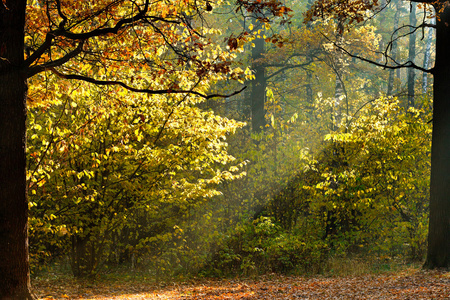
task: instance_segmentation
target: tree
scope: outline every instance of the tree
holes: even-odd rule
[[[424,69],[428,69],[430,68],[431,60],[431,48],[433,39],[433,35],[434,31],[433,28],[428,28],[428,32],[426,42],[426,49],[424,55],[425,55],[423,65]],[[422,78],[422,89],[423,93],[427,93],[428,91],[428,73],[424,72]],[[434,19],[433,17],[430,21],[430,25],[434,25]]]
[[[255,78],[252,82],[251,103],[251,112],[252,130],[257,133],[264,129],[266,124],[265,119],[265,105],[267,80],[266,75],[264,63],[262,62],[265,51],[265,40],[261,37],[257,37],[254,41],[254,45],[255,45],[252,49],[252,68],[254,71]],[[260,21],[256,26],[257,30],[261,30]]]
[[[397,0],[393,0],[395,6],[394,25],[394,31],[395,31],[399,28],[398,24],[401,10],[401,1]],[[395,69],[390,69],[389,72],[388,84],[387,89],[387,95],[392,95],[394,90]],[[398,45],[397,39],[393,39],[391,45],[391,55],[394,61],[398,61],[398,48],[397,43]],[[397,77],[399,77],[398,74]]]
[[[415,106],[415,68],[409,68],[408,71],[407,80],[408,106],[413,107]],[[408,60],[413,63],[416,59],[416,34],[410,34],[409,39],[409,45]],[[416,28],[416,4],[411,2],[410,17],[410,25]]]
[[[450,93],[450,58],[448,54],[450,50],[450,30],[448,25],[450,21],[450,10],[446,1],[416,0],[410,1],[434,7],[434,13],[427,9],[427,14],[436,15],[436,25],[428,24],[425,17],[423,24],[416,26],[407,26],[411,30],[410,34],[415,33],[419,28],[432,27],[436,29],[436,55],[435,66],[430,69],[425,69],[416,65],[411,61],[395,64],[390,64],[390,58],[384,63],[372,61],[346,51],[350,55],[388,69],[411,68],[430,73],[434,76],[433,93],[433,122],[432,145],[430,191],[430,206],[428,248],[427,258],[424,267],[429,269],[440,268],[450,269],[450,212],[450,163],[450,103],[447,98]],[[378,1],[353,1],[345,2],[330,0],[319,0],[309,12],[309,17],[329,16],[339,19],[344,17],[348,24],[364,21],[367,10],[378,10]]]
[[[25,170],[25,129],[26,111],[25,104],[27,87],[26,82],[27,75],[24,67],[24,30],[26,1],[3,1],[0,5],[0,150],[0,272],[2,276],[2,281],[0,285],[0,299],[31,299],[28,259],[27,228],[28,209]]]
[[[49,247],[63,253],[70,253],[73,272],[78,277],[92,275],[109,251],[112,236],[120,235],[124,227],[130,227],[132,216],[146,214],[149,223],[159,219],[172,226],[161,226],[153,233],[158,238],[161,232],[172,229],[190,207],[203,203],[211,194],[208,190],[213,185],[209,177],[212,173],[204,168],[215,160],[227,157],[225,153],[215,152],[223,147],[216,141],[226,138],[225,128],[231,129],[232,121],[212,116],[213,112],[207,113],[199,109],[205,101],[200,95],[171,93],[147,97],[113,86],[96,88],[84,82],[72,83],[59,78],[53,92],[58,95],[50,108],[46,102],[32,108],[29,115],[29,170],[32,241],[37,241],[31,252],[36,257],[36,247],[49,245],[48,241],[59,241],[60,247]],[[169,78],[181,87],[190,84],[196,77],[195,69],[181,69],[175,74],[171,74]],[[218,73],[202,74],[202,83],[195,91],[205,91],[218,80]],[[202,56],[216,56],[216,46],[203,46]],[[31,87],[30,97],[37,98],[41,90]],[[226,162],[222,161],[214,170],[214,174],[225,167]],[[157,60],[167,53],[159,55],[148,54],[147,58]],[[143,230],[134,230],[140,243]],[[127,248],[137,254],[133,247],[137,244],[131,241]],[[116,253],[124,249],[117,245]],[[56,80],[50,80],[46,84],[54,84]],[[89,247],[96,251],[86,251]],[[207,152],[201,154],[200,148]]]
[[[430,211],[428,245],[428,252],[425,267],[430,269],[437,268],[450,268],[450,171],[450,103],[447,98],[450,93],[450,58],[448,54],[450,50],[450,30],[448,27],[450,20],[450,9],[443,1],[435,4],[435,9],[438,13],[436,23],[436,57],[435,66],[431,72],[434,78],[433,91],[433,129],[432,138],[430,198]]]
[[[27,78],[30,85],[29,101],[37,101],[60,96],[54,93],[52,83],[45,79],[55,76],[70,80],[79,80],[101,86],[116,86],[147,95],[174,94],[193,94],[209,99],[217,95],[207,95],[202,92],[202,76],[208,73],[227,74],[234,79],[240,76],[229,68],[230,57],[220,50],[214,58],[202,57],[202,48],[211,44],[202,29],[202,15],[214,10],[210,1],[175,1],[168,3],[161,1],[109,1],[105,0],[96,2],[48,0],[36,1],[6,0],[0,3],[0,157],[0,271],[1,276],[0,299],[32,299],[29,275],[27,227],[28,210],[25,168],[25,132],[27,87]],[[273,15],[282,16],[287,12],[279,2],[273,0],[256,2],[240,1],[236,3],[238,9],[250,11],[264,10]],[[180,86],[173,75],[187,69],[195,74],[195,78]]]
[[[212,111],[203,111],[197,105],[205,100],[195,95],[161,95],[143,98],[131,92],[119,91],[121,98],[109,98],[106,89],[79,83],[70,89],[70,96],[63,96],[60,103],[47,108],[42,105],[29,109],[27,150],[29,155],[28,171],[30,214],[30,226],[31,256],[35,260],[64,253],[69,256],[73,274],[77,277],[85,277],[95,274],[109,257],[118,257],[112,263],[129,258],[131,253],[137,257],[149,248],[158,249],[163,236],[173,236],[174,227],[181,227],[183,217],[191,210],[206,203],[209,199],[218,194],[214,187],[223,181],[235,179],[240,169],[229,165],[235,159],[227,153],[226,137],[244,124],[215,115]],[[171,102],[187,97],[185,102],[174,107]],[[43,107],[47,113],[42,114]]]

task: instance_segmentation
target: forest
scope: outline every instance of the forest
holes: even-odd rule
[[[0,8],[0,299],[347,299],[441,299],[450,298],[450,106],[450,10],[445,1],[361,0],[218,0],[108,0],[88,1],[66,0],[3,0]]]

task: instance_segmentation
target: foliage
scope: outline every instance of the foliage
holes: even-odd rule
[[[428,184],[430,159],[431,127],[428,123],[429,114],[417,109],[403,110],[396,99],[380,98],[366,103],[353,118],[344,118],[340,131],[326,135],[321,149],[313,156],[304,152],[294,152],[300,160],[295,164],[297,173],[286,172],[271,173],[270,168],[260,164],[264,175],[256,185],[263,198],[256,202],[258,194],[253,194],[253,202],[246,202],[255,208],[254,220],[237,227],[216,251],[212,259],[214,270],[217,274],[238,273],[250,273],[306,271],[319,271],[324,268],[328,257],[360,253],[370,253],[380,256],[398,256],[404,259],[422,260],[425,254],[428,210]],[[257,147],[264,149],[267,141],[271,144],[275,138],[268,133],[267,140],[261,140]],[[271,165],[270,155],[274,153],[268,150],[262,162]],[[272,190],[267,182],[276,181],[274,186],[285,185],[282,189]],[[249,164],[247,173],[259,178]],[[239,186],[244,178],[230,184]],[[287,181],[277,180],[283,177],[285,173]],[[291,153],[292,148],[287,147],[286,153]]]
[[[332,133],[325,137],[326,147],[310,165],[299,188],[304,190],[308,222],[314,220],[314,227],[321,228],[321,236],[336,253],[342,253],[364,249],[383,254],[406,256],[411,259],[421,260],[425,252],[429,189],[428,183],[430,167],[431,128],[428,122],[429,115],[420,110],[410,109],[407,113],[398,106],[398,101],[380,98],[369,103],[359,111],[359,117],[350,119],[350,124],[344,124],[342,132]],[[416,176],[417,172],[422,176]]]
[[[310,191],[310,212],[322,219],[321,226],[324,230],[324,236],[332,242],[338,250],[344,240],[350,246],[377,245],[368,247],[373,250],[388,253],[392,255],[408,252],[408,258],[421,260],[425,253],[428,210],[431,140],[431,127],[428,123],[430,116],[422,110],[410,108],[406,111],[400,108],[397,101],[381,98],[372,102],[362,109],[357,119],[351,119],[345,132],[327,135],[325,139],[330,143],[328,147],[311,167],[318,178],[302,188]],[[407,244],[407,249],[402,249]]]
[[[333,20],[312,21],[320,9],[329,9],[332,16],[347,13],[349,23],[360,21],[361,13],[349,14],[344,4],[326,0],[327,7],[313,6],[305,18],[298,14],[278,25],[261,25],[264,6],[276,17],[287,17],[290,10],[274,1],[238,1],[237,7],[227,2],[193,1],[153,2],[144,10],[155,13],[113,33],[77,40],[82,32],[92,33],[117,27],[119,20],[143,12],[145,7],[118,1],[103,9],[101,5],[89,8],[77,2],[73,8],[41,5],[38,0],[28,5],[27,49],[36,50],[49,38],[53,44],[39,56],[27,53],[31,68],[37,72],[29,81],[29,183],[31,218],[31,250],[35,266],[48,259],[69,254],[73,271],[78,277],[93,274],[101,267],[124,264],[133,267],[140,266],[157,276],[196,272],[201,268],[208,274],[258,274],[266,272],[320,271],[330,256],[372,252],[380,256],[400,256],[418,260],[423,257],[427,230],[430,135],[429,114],[421,109],[404,110],[395,99],[378,98],[385,83],[379,71],[341,54],[334,44],[339,27]],[[245,111],[249,96],[246,90],[232,99],[224,96],[233,94],[253,78],[249,49],[256,38],[265,39],[267,50],[260,62],[265,65],[268,84],[265,107],[267,126],[260,134],[252,133],[235,119],[250,121]],[[375,49],[384,46],[386,37],[379,33],[384,24],[368,22],[340,33],[343,45],[354,53],[363,53],[373,60],[380,59]],[[345,97],[334,99],[337,79],[345,86]],[[78,13],[71,19],[64,20],[75,7]],[[305,3],[292,2],[292,7],[304,9]],[[62,66],[52,65],[67,58]]]
[[[238,178],[243,175],[227,150],[226,137],[244,125],[202,109],[204,99],[233,96],[239,91],[223,94],[211,94],[212,85],[221,80],[244,80],[250,73],[231,65],[236,52],[240,52],[246,39],[244,34],[224,40],[220,30],[208,24],[213,11],[224,3],[205,1],[98,1],[91,5],[78,1],[29,1],[26,9],[25,62],[29,86],[28,103],[30,107],[29,130],[29,168],[28,175],[31,215],[32,252],[39,257],[69,253],[73,272],[77,276],[89,276],[107,261],[135,260],[135,256],[151,249],[151,255],[156,256],[183,231],[178,225],[189,212],[220,193],[215,187],[221,182]],[[284,19],[290,10],[276,0],[255,2],[239,1],[232,8],[242,13],[265,12],[263,23],[274,17]]]
[[[116,99],[105,98],[98,90],[91,87],[80,87],[65,97],[63,104],[35,108],[29,119],[29,181],[32,241],[40,241],[38,251],[60,253],[70,253],[73,272],[79,276],[91,273],[109,256],[116,256],[117,261],[143,248],[154,247],[154,252],[160,244],[168,243],[172,238],[180,218],[218,193],[214,186],[225,180],[231,180],[242,176],[238,167],[230,165],[235,158],[227,154],[226,136],[243,125],[234,121],[200,110],[197,106],[203,99],[195,96],[181,96],[137,97],[124,92]]]
[[[238,227],[231,238],[227,242],[212,258],[211,265],[210,264],[204,272],[218,276],[242,274],[247,276],[273,272],[282,273],[288,273],[294,271],[301,272],[317,272],[316,267],[321,264],[324,258],[323,253],[323,248],[325,244],[318,241],[310,240],[306,237],[298,235],[294,235],[284,229],[279,225],[273,222],[273,219],[268,217],[259,217],[253,221]]]

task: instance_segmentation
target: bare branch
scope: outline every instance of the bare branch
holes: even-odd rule
[[[58,27],[62,30],[64,30],[65,24],[66,24],[68,20],[67,16],[64,15],[61,8],[61,4],[60,0],[58,0],[56,1],[57,9],[58,13],[61,18],[63,19],[60,23]]]
[[[27,74],[27,78],[29,78],[39,73],[64,64],[82,52],[84,41],[82,40],[74,50],[68,53],[64,56],[56,60],[29,68]]]
[[[347,55],[353,58],[357,58],[358,59],[375,65],[381,67],[385,69],[390,69],[409,68],[413,68],[423,72],[433,74],[434,68],[428,69],[418,66],[411,61],[408,61],[404,63],[395,65],[395,66],[388,65],[387,62],[384,64],[356,55],[353,54],[348,51],[344,48],[335,44],[335,46],[345,53]]]
[[[111,80],[99,80],[85,76],[74,74],[64,74],[60,72],[53,68],[49,69],[60,78],[78,80],[83,81],[97,85],[104,86],[112,85],[111,86],[117,85],[122,87],[130,91],[138,93],[150,94],[154,95],[171,94],[191,94],[199,96],[206,99],[217,98],[225,98],[230,97],[236,95],[240,93],[248,87],[246,85],[241,89],[230,94],[215,94],[207,95],[196,91],[190,90],[182,90],[164,89],[160,90],[144,89],[135,88],[128,85],[123,82],[119,81]]]
[[[434,70],[434,68],[428,69],[426,69],[415,64],[411,61],[408,61],[404,63],[400,64],[401,63],[395,63],[398,64],[393,66],[388,64],[387,60],[384,64],[353,54],[341,46],[332,41],[326,36],[322,34],[328,41],[332,42],[333,45],[340,50],[350,57],[360,59],[358,60],[364,61],[385,69],[392,69],[409,68],[413,68],[423,72],[433,74]],[[392,58],[388,56],[385,53],[385,57],[392,59]]]
[[[48,33],[46,36],[44,43],[25,60],[25,66],[29,66],[34,62],[40,58],[49,48],[50,50],[51,44],[52,42],[55,37],[53,34]]]
[[[282,67],[282,68],[269,75],[266,79],[269,79],[287,70],[297,68],[304,68],[309,65],[313,63],[311,62],[313,61],[301,64],[289,65],[284,64],[270,65],[266,65],[266,67]]]

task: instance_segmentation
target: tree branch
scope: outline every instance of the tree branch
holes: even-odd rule
[[[326,39],[333,43],[334,46],[345,53],[347,55],[353,58],[356,58],[365,62],[367,62],[382,68],[387,69],[411,68],[413,68],[423,72],[433,74],[434,70],[434,68],[428,69],[418,66],[411,61],[408,61],[402,64],[398,63],[394,66],[388,65],[387,62],[383,64],[351,53],[347,50],[341,46],[337,45],[336,43],[331,41],[329,38],[324,35]]]
[[[276,65],[269,65],[266,67],[278,67],[276,66],[282,67],[282,68],[269,75],[266,79],[269,79],[281,73],[286,70],[297,68],[303,68],[306,66],[310,65],[312,62],[312,61],[307,63],[292,65],[284,65],[280,64]]]
[[[59,66],[63,65],[71,59],[75,57],[82,52],[83,47],[84,43],[83,39],[74,50],[68,53],[64,56],[56,60],[29,68],[27,74],[27,78],[29,78],[39,73],[53,68]]]
[[[47,33],[44,43],[26,59],[24,63],[26,67],[30,66],[30,65],[41,57],[51,46],[52,42],[55,37],[53,34],[49,33]]]
[[[57,1],[57,9],[59,14],[63,20],[58,26],[58,29],[56,29],[47,33],[45,39],[44,43],[25,60],[25,66],[30,66],[34,62],[39,59],[42,55],[46,51],[51,48],[53,40],[57,37],[65,37],[72,40],[76,40],[83,41],[93,37],[106,35],[109,34],[117,34],[119,30],[131,24],[133,24],[140,20],[147,19],[146,13],[148,12],[149,1],[147,0],[143,9],[141,10],[135,15],[131,17],[122,19],[117,22],[115,26],[106,28],[97,28],[93,30],[87,32],[79,33],[74,33],[67,30],[64,27],[67,21],[67,17],[65,17],[62,13],[60,5],[60,1]]]
[[[230,94],[222,95],[224,94],[215,94],[207,95],[196,91],[190,90],[179,90],[165,89],[159,90],[145,89],[141,89],[129,86],[123,82],[119,81],[109,80],[99,80],[85,76],[81,75],[73,74],[64,74],[60,72],[53,68],[49,69],[56,75],[61,78],[68,79],[78,80],[83,81],[97,85],[105,86],[112,85],[117,85],[122,87],[132,92],[148,94],[154,95],[171,94],[191,94],[199,96],[206,99],[217,98],[225,98],[230,97],[236,95],[240,93],[248,87],[246,85],[241,89]]]

